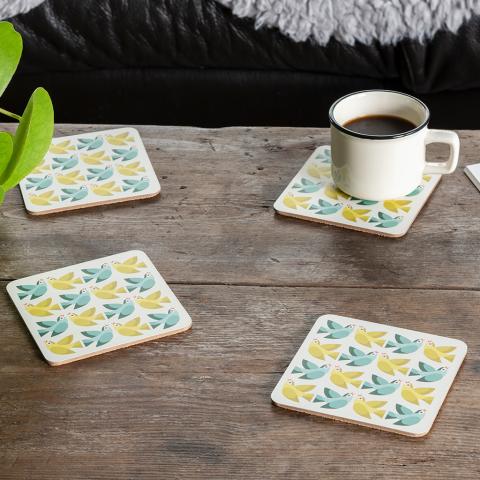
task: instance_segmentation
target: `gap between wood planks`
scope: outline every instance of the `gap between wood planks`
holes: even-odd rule
[[[305,284],[300,283],[296,284],[285,284],[245,282],[216,282],[194,281],[185,282],[179,281],[169,281],[168,286],[179,285],[206,286],[249,287],[276,288],[311,288],[334,289],[353,289],[376,290],[402,290],[437,291],[480,292],[480,287],[476,288],[476,287],[435,287],[421,286],[417,287],[401,286],[385,286],[340,285]],[[18,279],[14,278],[0,278],[0,282],[10,282]]]

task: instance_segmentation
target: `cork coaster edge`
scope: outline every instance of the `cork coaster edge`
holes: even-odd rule
[[[92,207],[96,207],[109,205],[121,203],[132,202],[138,200],[143,200],[160,196],[161,190],[161,186],[157,191],[150,194],[142,195],[143,196],[127,197],[103,201],[80,205],[74,205],[63,208],[57,208],[46,211],[36,211],[30,210],[25,206],[26,211],[31,215],[36,216],[43,216],[51,214],[61,213],[70,211],[81,210],[86,209]]]

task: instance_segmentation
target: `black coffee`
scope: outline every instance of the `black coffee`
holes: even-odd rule
[[[359,117],[345,123],[343,126],[348,129],[354,132],[369,135],[394,135],[403,133],[413,129],[417,126],[409,121],[400,117],[385,115],[372,115],[370,116]]]

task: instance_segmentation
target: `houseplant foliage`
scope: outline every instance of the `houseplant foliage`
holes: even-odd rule
[[[21,116],[0,108],[0,113],[16,119],[19,123],[14,135],[7,132],[0,132],[0,203],[3,203],[5,193],[16,185],[35,168],[41,163],[51,143],[54,127],[54,118],[52,102],[47,91],[40,87],[34,90],[22,115]],[[16,70],[21,56],[23,44],[20,34],[16,32],[12,24],[8,22],[0,22],[0,97],[4,92]]]

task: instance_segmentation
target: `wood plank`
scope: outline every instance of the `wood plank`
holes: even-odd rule
[[[478,462],[480,420],[475,408],[479,401],[480,336],[477,324],[480,292],[346,288],[310,288],[177,285],[172,287],[193,318],[193,331],[57,368],[50,367],[41,359],[20,318],[15,313],[5,293],[0,297],[2,340],[0,344],[0,430],[3,447],[0,451],[1,479],[132,479],[316,478],[364,480],[393,478],[430,480],[477,478],[480,473]],[[462,339],[469,344],[469,353],[431,433],[423,439],[414,439],[290,412],[271,405],[269,394],[318,315],[331,312]],[[1,282],[0,289],[5,292],[5,283]]]
[[[162,185],[162,195],[158,199],[101,207],[36,219],[26,213],[18,190],[9,192],[2,208],[2,220],[0,224],[0,278],[16,278],[135,248],[144,249],[171,283],[201,283],[287,285],[333,285],[418,288],[480,288],[480,195],[460,168],[454,174],[445,177],[405,238],[393,240],[278,216],[273,213],[273,202],[316,145],[329,143],[328,131],[324,129],[302,128],[231,128],[212,130],[189,128],[144,126],[139,128]],[[462,140],[462,165],[477,162],[480,145],[480,132],[462,131],[460,135]],[[57,136],[109,128],[104,126],[59,125]],[[41,258],[41,262],[34,262],[31,258]]]

